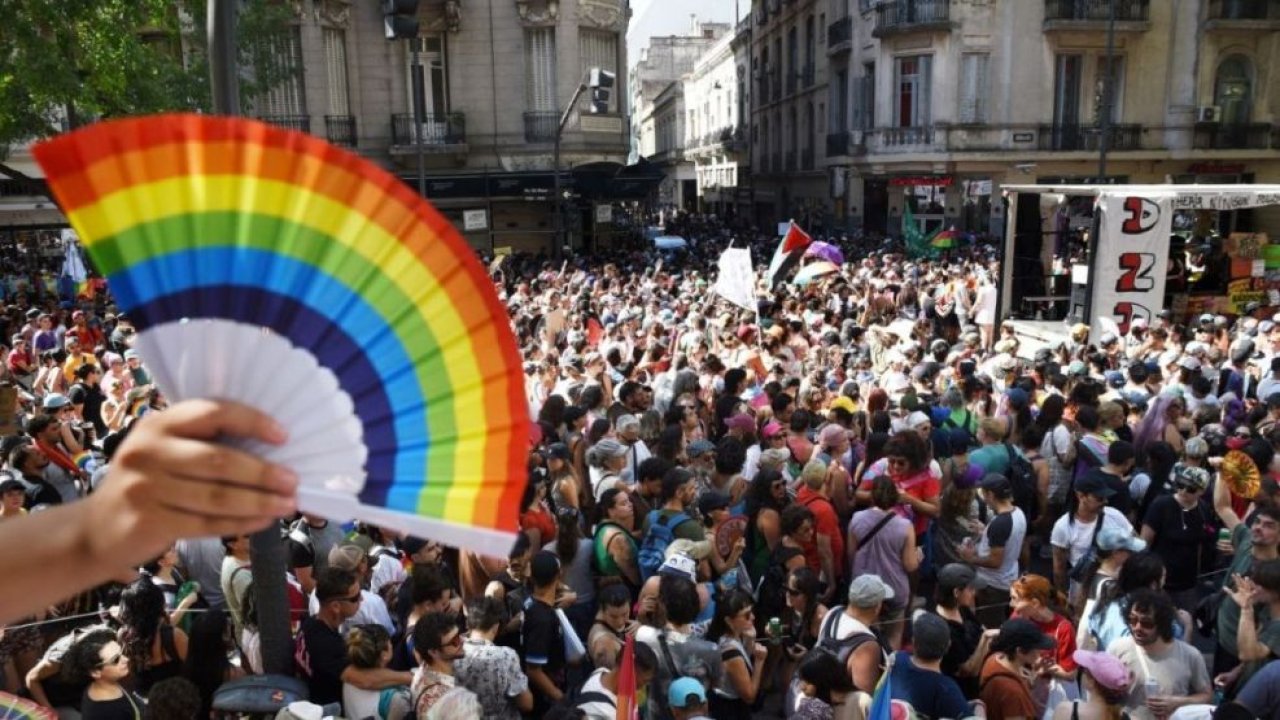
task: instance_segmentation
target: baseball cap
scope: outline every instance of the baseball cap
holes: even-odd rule
[[[1118,340],[1117,336],[1109,331],[1101,334],[1099,338],[1099,342],[1101,346],[1107,346],[1116,343]]]
[[[1070,363],[1068,367],[1068,375],[1087,375],[1087,367],[1083,361],[1077,360]]]
[[[1188,356],[1182,358],[1179,362],[1179,367],[1192,371],[1197,371],[1201,369],[1201,365],[1199,360],[1193,357]]]
[[[850,583],[848,597],[849,603],[862,608],[868,608],[873,607],[887,600],[894,598],[895,594],[892,588],[877,575],[873,574],[865,574],[857,577]]]
[[[991,645],[991,649],[997,652],[1006,652],[1016,649],[1050,650],[1056,647],[1055,641],[1039,629],[1035,624],[1028,620],[1020,618],[1015,618],[1007,621],[1001,625],[999,633]]]
[[[766,439],[771,438],[781,433],[783,429],[782,425],[775,421],[771,421],[766,424],[762,430],[762,437]]]
[[[1111,370],[1106,372],[1106,381],[1109,386],[1116,389],[1121,388],[1124,386],[1126,382],[1124,376],[1120,371]]]
[[[951,590],[974,586],[977,577],[976,570],[967,564],[957,562],[945,565],[939,570],[937,579],[940,589]]]
[[[1098,533],[1096,544],[1099,549],[1106,552],[1125,550],[1132,552],[1143,552],[1147,546],[1146,541],[1136,536],[1130,531],[1120,527],[1110,526],[1105,526]]]
[[[707,453],[715,450],[715,444],[705,439],[700,439],[692,442],[686,448],[686,455],[691,459],[697,458]]]
[[[751,431],[755,429],[756,425],[754,420],[748,415],[744,414],[739,414],[729,417],[724,422],[727,429],[734,430]]]
[[[856,406],[851,398],[842,395],[836,398],[830,403],[828,408],[829,410],[840,409],[850,414],[856,413]]]
[[[1072,656],[1078,666],[1082,667],[1093,677],[1096,682],[1109,690],[1116,691],[1124,691],[1129,689],[1133,682],[1132,673],[1124,662],[1109,653],[1083,650],[1075,650]]]
[[[1173,469],[1173,482],[1175,486],[1187,487],[1196,490],[1202,490],[1207,487],[1210,479],[1208,471],[1199,467],[1177,463]]]
[[[625,445],[611,438],[604,438],[595,444],[591,449],[604,456],[615,457],[623,456],[627,453],[627,449]]]
[[[696,582],[696,562],[689,556],[682,554],[673,554],[665,560],[657,572],[661,575],[669,575],[681,577],[685,577]]]
[[[730,507],[730,497],[724,493],[714,489],[708,489],[702,493],[698,500],[698,510],[704,517],[709,516],[712,511],[722,509],[726,509]]]
[[[71,405],[69,398],[64,395],[57,393],[51,393],[45,397],[42,403],[42,407],[47,410],[57,410]]]
[[[547,457],[565,461],[569,460],[572,458],[569,448],[566,444],[557,442],[552,444],[547,447]]]
[[[343,543],[333,546],[330,550],[328,557],[328,563],[330,567],[334,567],[349,571],[354,571],[358,568],[360,563],[366,556],[365,550],[360,546],[354,543],[344,541]]]
[[[1005,475],[997,473],[989,473],[984,475],[979,483],[979,488],[999,493],[1011,491],[1012,487],[1010,481]]]
[[[1132,321],[1130,325],[1131,329],[1145,329],[1148,327],[1148,323],[1146,319],[1142,318],[1137,318]]]
[[[684,709],[694,705],[705,703],[707,699],[705,690],[700,681],[691,677],[680,677],[670,684],[668,691],[668,702],[671,707]]]
[[[10,475],[0,475],[4,479],[0,479],[0,494],[6,493],[15,490],[19,490],[25,492],[26,486],[20,481]]]
[[[1112,497],[1116,493],[1101,475],[1099,469],[1095,469],[1077,480],[1074,488],[1076,492],[1092,495],[1105,499]]]
[[[26,317],[29,319],[34,319],[39,317],[41,313],[40,309],[34,308],[30,308],[26,313]]]

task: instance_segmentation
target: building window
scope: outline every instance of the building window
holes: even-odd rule
[[[816,51],[815,30],[814,20],[813,16],[806,17],[805,30],[805,73],[814,73]],[[805,78],[809,84],[813,82],[812,77]]]
[[[422,113],[428,124],[445,122],[444,115],[449,112],[448,105],[447,70],[444,39],[440,34],[421,37],[422,48],[421,59],[423,88]],[[412,57],[408,55],[410,84],[407,90],[409,94],[411,111],[413,110]]]
[[[350,116],[350,104],[347,61],[344,30],[335,28],[324,28],[323,32],[329,100],[327,114],[337,116]]]
[[[1124,74],[1125,65],[1124,57],[1112,55],[1110,68],[1111,90],[1109,119],[1111,123],[1119,124],[1123,116]],[[1106,96],[1106,79],[1108,75],[1108,64],[1106,55],[1098,57],[1095,86],[1094,109],[1095,122],[1100,123]]]
[[[843,131],[848,129],[849,96],[848,79],[848,70],[843,68],[836,72],[834,86],[832,90],[833,116],[833,131]]]
[[[583,64],[583,75],[591,68],[596,67],[614,73],[616,77],[620,77],[618,70],[618,33],[583,28],[580,32],[580,54]],[[611,96],[610,101],[610,110],[617,107],[616,100]],[[613,96],[621,96],[616,86]]]
[[[1214,104],[1220,108],[1222,124],[1245,124],[1251,120],[1252,90],[1252,64],[1249,59],[1241,55],[1228,56],[1219,66],[1215,78]]]
[[[915,56],[901,57],[895,59],[895,95],[893,124],[897,127],[921,127],[930,125],[931,59],[930,55]]]
[[[1080,97],[1082,56],[1073,55],[1058,55],[1055,64],[1054,99],[1054,125],[1059,126],[1071,126],[1078,125],[1080,121]]]
[[[555,112],[559,110],[556,88],[555,28],[551,28],[529,28],[525,30],[526,50],[526,107],[532,111]]]
[[[959,123],[979,124],[987,122],[987,82],[989,55],[984,53],[968,53],[962,54]]]
[[[258,103],[258,115],[265,117],[298,116],[307,114],[307,109],[302,68],[302,53],[299,27],[294,26],[272,36],[266,41],[268,49],[264,62],[271,63],[266,75],[279,80],[260,96]]]

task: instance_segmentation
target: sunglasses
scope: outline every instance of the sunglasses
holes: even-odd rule
[[[121,652],[100,663],[98,667],[101,668],[117,666],[123,662],[124,658],[123,652]]]
[[[1155,628],[1156,624],[1154,619],[1130,615],[1127,619],[1128,625],[1132,627],[1135,626],[1150,630]]]

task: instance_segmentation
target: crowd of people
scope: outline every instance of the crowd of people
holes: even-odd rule
[[[879,689],[896,717],[1085,720],[1280,717],[1280,426],[1280,315],[1173,317],[1167,312],[1118,336],[1077,326],[1061,343],[1029,352],[994,314],[999,253],[983,244],[915,260],[881,244],[829,238],[851,262],[809,285],[758,283],[756,308],[737,308],[715,294],[715,257],[740,231],[707,216],[672,222],[691,242],[690,252],[664,258],[642,248],[556,262],[519,254],[490,265],[524,359],[526,398],[534,423],[519,533],[507,557],[493,558],[373,527],[303,514],[282,519],[297,671],[314,703],[347,718],[611,718],[630,692],[621,662],[629,645],[644,718],[865,718]],[[0,687],[73,718],[209,718],[216,688],[265,669],[248,535],[181,540],[128,582],[111,582],[7,627],[0,638]],[[138,423],[167,404],[132,347],[133,328],[104,297],[66,304],[16,293],[5,307],[0,389],[14,399],[10,432],[1,443],[0,521],[75,501],[111,483],[113,456]],[[761,238],[754,259],[763,266],[773,248]]]

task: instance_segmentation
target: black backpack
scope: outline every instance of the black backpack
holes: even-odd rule
[[[1009,473],[1008,477],[1012,488],[1014,505],[1024,512],[1028,524],[1034,523],[1039,518],[1039,501],[1035,470],[1031,462],[1021,454],[1015,451],[1011,444],[1004,443],[1009,458]]]

